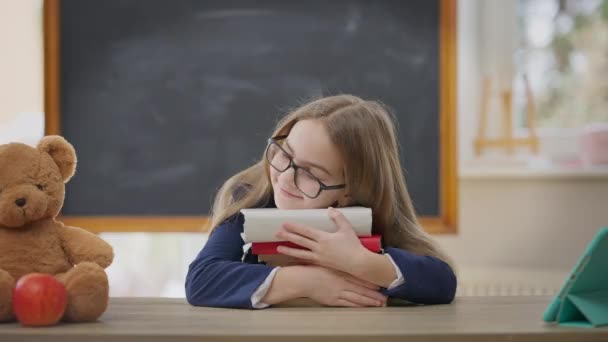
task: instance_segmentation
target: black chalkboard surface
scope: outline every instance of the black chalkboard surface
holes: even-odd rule
[[[154,216],[207,215],[216,191],[229,176],[250,165],[260,157],[274,125],[287,109],[311,98],[347,92],[368,99],[380,100],[393,108],[398,118],[403,163],[410,192],[419,215],[435,217],[440,214],[439,0],[400,1],[396,0],[304,1],[103,0],[61,0],[60,5],[60,37],[61,132],[75,147],[79,157],[78,173],[68,185],[63,215],[109,215]]]

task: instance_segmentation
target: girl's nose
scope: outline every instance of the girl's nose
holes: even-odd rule
[[[290,167],[279,175],[280,180],[281,178],[281,183],[292,186],[292,187],[295,186],[294,181],[294,173],[295,171],[293,167]]]

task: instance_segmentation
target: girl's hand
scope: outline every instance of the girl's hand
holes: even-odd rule
[[[320,231],[305,225],[290,223],[285,223],[282,230],[280,230],[276,233],[276,237],[282,240],[289,241],[308,249],[309,250],[305,250],[281,246],[277,249],[279,253],[297,258],[307,263],[328,267],[351,274],[355,273],[356,268],[362,259],[368,251],[363,246],[353,229],[351,225],[341,212],[333,208],[328,208],[328,216],[333,220],[337,227],[337,231],[332,233]]]
[[[387,297],[378,292],[379,287],[342,272],[324,267],[310,265],[312,266],[302,266],[302,283],[304,296],[313,300],[323,305],[343,307],[366,307],[385,306]]]

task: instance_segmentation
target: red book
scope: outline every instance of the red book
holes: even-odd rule
[[[305,249],[304,247],[295,244],[291,242],[285,241],[278,242],[253,242],[251,248],[252,254],[257,255],[261,255],[278,254],[277,249],[278,246],[283,246],[301,249]],[[381,248],[381,235],[374,235],[367,237],[358,237],[363,246],[369,250],[376,253],[380,252]]]

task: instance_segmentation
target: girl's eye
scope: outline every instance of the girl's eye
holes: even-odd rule
[[[45,190],[44,189],[44,186],[40,184],[36,184],[36,187],[41,191]]]

